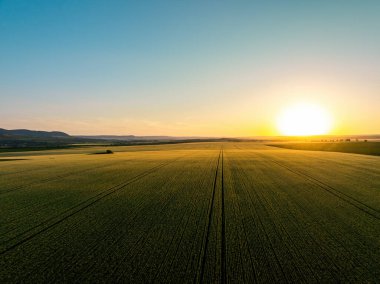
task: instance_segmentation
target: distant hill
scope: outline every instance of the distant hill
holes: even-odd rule
[[[4,137],[4,136],[11,137],[17,136],[19,137],[23,137],[44,138],[65,138],[72,137],[66,133],[58,131],[50,131],[52,132],[46,131],[39,131],[23,129],[8,130],[0,128],[0,135]]]
[[[9,149],[41,149],[63,147],[72,147],[76,145],[94,144],[99,145],[138,145],[151,144],[172,143],[197,142],[215,140],[215,138],[195,137],[182,137],[160,136],[152,136],[116,135],[105,135],[83,136],[72,136],[66,133],[58,131],[37,131],[24,129],[8,130],[0,128],[0,152],[5,150],[9,151]]]
[[[153,142],[158,141],[163,142],[184,140],[205,139],[216,139],[209,137],[185,137],[163,136],[146,136],[124,135],[77,135],[73,136],[63,132],[59,131],[38,131],[34,130],[22,129],[9,130],[0,128],[0,140],[5,141],[14,140],[26,142],[30,142],[30,140],[37,141],[46,141],[50,142],[57,141],[67,143],[96,142],[107,141],[112,143],[135,142],[144,142],[149,141]]]
[[[171,141],[182,140],[203,139],[214,139],[216,138],[206,137],[186,137],[164,136],[145,136],[123,135],[95,135],[93,136],[76,136],[74,137],[89,139],[100,139],[104,140],[125,141]]]
[[[179,138],[167,136],[144,136],[124,135],[95,135],[93,136],[76,136],[76,137],[88,139],[97,139],[123,141],[141,141],[150,140],[148,141],[157,140],[161,141],[170,140],[176,140]]]

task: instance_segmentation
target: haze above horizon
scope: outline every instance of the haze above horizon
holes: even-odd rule
[[[276,135],[310,130],[309,124],[330,134],[380,134],[380,78],[380,1],[232,1],[93,1],[0,0],[0,128],[15,129],[59,130],[75,135],[119,135],[228,136],[232,137]],[[300,104],[316,105],[328,115],[311,118],[309,123],[300,128],[292,125],[301,120],[290,111]],[[290,112],[280,123],[285,131],[281,133],[278,126],[278,117]],[[331,116],[331,125],[324,127],[320,122]],[[310,114],[306,109],[300,109],[299,114]]]

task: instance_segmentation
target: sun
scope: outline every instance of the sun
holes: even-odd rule
[[[332,122],[331,121],[331,117],[327,111],[321,107],[315,104],[305,103],[299,103],[294,105],[290,106],[283,111],[278,118],[277,123],[277,127],[281,134],[289,136],[302,136],[319,135],[326,134],[330,131]]]

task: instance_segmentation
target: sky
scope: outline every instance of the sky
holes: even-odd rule
[[[279,135],[275,120],[283,110],[295,103],[304,102],[319,105],[333,116],[331,134],[380,134],[380,0],[334,0],[306,1],[302,0],[234,1],[196,1],[58,0],[0,0],[0,128],[13,129],[60,130],[75,135],[115,134],[194,136],[248,136]]]

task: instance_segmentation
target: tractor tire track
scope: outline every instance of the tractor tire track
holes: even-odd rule
[[[324,232],[328,235],[330,239],[340,246],[348,255],[352,254],[348,247],[341,242],[340,239],[335,236],[328,230],[323,226],[317,217],[312,217],[313,221],[318,224],[322,228],[324,228]],[[318,256],[319,259],[323,264],[327,259],[330,266],[335,267],[335,277],[339,278],[336,274],[341,268],[337,266],[333,259],[329,258],[328,254],[324,257]],[[312,234],[308,231],[305,232],[309,237],[308,239],[318,247],[322,247],[320,243],[314,236],[314,234]],[[300,202],[293,200],[299,209],[306,213],[305,216],[308,215],[308,211]],[[292,212],[288,212],[293,219],[296,225],[299,216],[294,215]],[[291,237],[288,233],[283,225],[279,224],[282,228],[286,235],[291,239]],[[267,156],[256,153],[257,155],[262,157],[271,162],[275,162],[270,159],[269,160]],[[365,270],[370,274],[372,273],[366,266]],[[346,262],[351,260],[346,258]],[[358,266],[358,263],[355,263],[355,266]],[[339,277],[345,278],[345,275]],[[348,277],[345,281],[349,281]]]
[[[26,185],[20,186],[23,187],[27,187],[32,186],[43,183],[47,183],[47,182],[60,180],[66,178],[70,176],[72,176],[97,169],[110,167],[128,162],[137,160],[137,158],[133,158],[135,159],[130,159],[112,163],[95,167],[88,168],[82,171],[72,172],[66,175],[56,177],[42,181],[37,181],[33,183]],[[55,202],[46,202],[41,204],[31,203],[14,211],[13,213],[16,213],[20,211],[25,210],[33,206],[35,210],[39,210],[39,208],[43,208],[61,201],[61,199],[64,199],[66,197],[62,197],[62,198],[54,201]],[[4,236],[12,232],[13,231],[17,230],[17,228],[13,228],[13,229],[7,231],[0,234],[0,237]],[[15,215],[16,217],[7,221],[12,221],[17,220],[17,215]],[[0,192],[0,195],[4,193],[9,193],[7,192]],[[19,191],[23,188],[18,188]]]
[[[142,204],[134,210],[126,214],[134,217],[126,224],[123,218],[119,219],[113,226],[108,228],[105,234],[106,238],[101,239],[94,242],[79,253],[75,254],[75,259],[70,260],[70,267],[76,267],[80,264],[80,260],[86,258],[85,255],[92,255],[96,254],[100,247],[98,242],[105,242],[109,239],[111,239],[112,233],[115,227],[123,226],[128,227],[134,223],[136,223],[136,219],[148,208]],[[117,253],[117,251],[114,251],[114,245],[121,242],[121,241],[130,232],[126,231],[119,236],[109,244],[109,246],[105,252],[106,255]],[[125,257],[129,257],[130,251],[148,235],[150,228],[147,231],[146,229],[137,240],[134,246],[133,246],[125,252]],[[94,267],[97,262],[95,261],[90,261],[91,265],[87,266],[85,270],[80,273],[83,275],[90,275],[90,271],[94,271]],[[171,199],[165,201],[162,208],[160,208],[161,212],[157,214],[159,215],[163,212],[167,205],[171,200],[175,196],[172,196]],[[151,200],[155,199],[160,197],[161,192],[156,192],[150,195]],[[77,278],[75,283],[80,283],[86,279]],[[69,268],[64,266],[63,268],[66,272]],[[161,186],[164,187],[168,181]],[[44,270],[48,272],[48,267]],[[52,256],[52,260],[53,258],[59,256]],[[112,275],[111,271],[109,275]],[[112,269],[115,270],[116,268]]]
[[[163,163],[152,168],[139,174],[125,182],[112,187],[107,189],[92,197],[66,210],[60,214],[56,216],[52,217],[20,234],[8,240],[2,244],[3,246],[12,241],[42,226],[42,228],[38,230],[30,235],[5,248],[0,251],[0,256],[16,248],[26,242],[32,239],[42,233],[47,231],[71,217],[77,214],[100,201],[106,197],[122,189],[128,185],[139,180],[144,177],[158,170],[163,167],[176,161],[183,157],[179,157],[171,161]],[[54,221],[53,223],[49,224],[52,221]],[[44,225],[48,225],[43,228]],[[60,218],[55,221],[54,220]]]
[[[191,204],[189,207],[190,212],[188,212],[188,216],[180,237],[175,247],[173,255],[171,259],[169,267],[169,271],[171,271],[174,262],[178,255],[179,255],[180,247],[182,243],[189,224],[198,204],[195,202],[191,202]],[[162,262],[158,268],[156,273],[151,282],[155,282],[159,281],[156,279],[160,279],[160,275],[163,271],[162,267],[164,262]],[[197,190],[194,194],[194,198],[189,199],[191,200],[198,200],[200,196],[200,192],[198,191]],[[171,280],[166,277],[164,282],[171,282],[169,281]],[[168,256],[169,248],[164,258],[165,260]]]
[[[339,278],[337,279],[341,279],[345,278],[347,282],[349,279],[344,275],[337,276],[337,272],[342,269],[338,266],[337,266],[333,259],[330,258],[328,253],[324,253],[327,254],[323,257],[318,256],[319,259],[323,264],[327,259],[330,266],[335,267],[334,276]],[[339,238],[338,238],[328,230],[324,229],[324,231],[329,237],[333,241],[341,247],[348,255],[353,253],[347,248],[347,246],[342,243]],[[313,243],[318,247],[322,247],[321,243],[315,238],[313,234],[306,230],[305,231],[312,243]],[[306,208],[297,201],[293,200],[299,209],[305,212],[305,216],[309,215],[310,213]],[[291,237],[287,231],[283,224],[279,224],[281,227],[283,232],[291,239]],[[323,226],[320,222],[318,218],[314,216],[312,221],[315,222],[322,228]],[[268,159],[268,157],[264,155],[259,155],[258,153],[254,153],[262,157],[269,161],[274,163],[278,165],[279,164],[272,160],[273,159]],[[289,216],[291,216],[295,222],[296,225],[298,216],[295,215],[289,211]],[[365,268],[367,272],[372,273],[368,268]],[[346,258],[347,262],[352,260]],[[359,265],[358,263],[355,263],[355,267]],[[301,177],[305,178],[300,172]],[[289,171],[291,169],[285,168]],[[311,183],[318,185],[314,182]]]
[[[312,282],[318,281],[313,269],[310,264],[302,253],[300,249],[295,246],[296,240],[289,234],[288,229],[284,226],[283,222],[279,222],[277,216],[275,216],[279,214],[276,209],[281,207],[281,203],[276,197],[272,200],[269,199],[267,194],[260,193],[256,192],[256,196],[262,201],[261,204],[266,204],[267,212],[270,212],[270,215],[274,217],[271,218],[273,226],[277,236],[282,236],[284,245],[283,245],[290,254],[293,255],[294,259],[298,260],[302,263],[297,263],[293,266],[298,269],[301,265],[305,265],[308,270],[308,278],[304,278],[302,281],[310,280]],[[293,270],[300,275],[304,274],[297,270]],[[293,215],[289,212],[288,213],[289,215]]]
[[[105,165],[98,166],[85,169],[81,171],[77,171],[53,177],[53,178],[42,179],[31,183],[4,190],[0,190],[0,195],[1,195],[23,189],[27,187],[33,186],[38,184],[47,183],[53,181],[60,180],[68,177],[73,176],[94,170],[108,167],[123,163],[132,161],[137,159],[128,159],[130,160],[125,160],[118,162],[112,163]]]
[[[200,207],[206,207],[206,211],[202,209],[200,213],[197,209],[200,205],[200,201],[203,200],[204,194],[199,191],[196,199],[192,201],[193,205],[194,213],[198,216],[194,221],[196,225],[192,233],[192,243],[189,248],[186,252],[182,252],[182,256],[186,254],[187,260],[181,270],[184,275],[189,275],[189,277],[193,278],[193,275],[197,274],[199,271],[200,253],[198,252],[202,251],[202,247],[204,238],[204,234],[205,230],[201,228],[201,224],[204,217],[203,211],[207,214],[207,210],[209,206],[207,206],[209,202],[204,202],[205,204]],[[181,244],[178,244],[176,254],[173,258],[168,272],[163,282],[169,283],[171,279],[169,275],[172,273],[176,273],[173,265],[177,256]],[[198,243],[201,243],[200,251],[197,247]],[[211,170],[210,173],[214,173],[214,170]],[[214,162],[210,164],[211,168]],[[199,237],[199,242],[197,241]],[[192,256],[194,257],[187,257]],[[194,268],[194,270],[191,269]],[[195,282],[195,280],[192,281]]]
[[[196,229],[194,234],[194,238],[199,235],[201,235],[199,242],[200,243],[201,243],[200,249],[197,249],[196,242],[193,242],[192,246],[191,247],[191,255],[197,255],[197,257],[194,257],[188,260],[186,264],[186,273],[193,273],[195,276],[193,281],[195,284],[198,278],[199,269],[202,253],[204,239],[205,233],[205,229],[199,224],[202,224],[202,219],[203,221],[204,217],[203,211],[207,214],[209,207],[207,203],[209,203],[210,202],[205,202],[206,204],[203,206],[207,209],[203,210],[198,214],[197,222],[195,223],[197,224]],[[192,271],[192,268],[194,268],[194,271]]]
[[[307,157],[310,159],[318,160],[322,162],[333,162],[338,165],[341,165],[345,167],[349,167],[362,171],[366,173],[370,172],[379,176],[380,172],[378,169],[370,168],[355,164],[345,161],[339,160],[324,156],[325,157],[319,157],[314,154],[322,152],[327,153],[333,153],[350,154],[354,154],[352,153],[336,152],[318,151],[304,150],[300,150],[294,149],[295,152],[296,151],[304,151],[302,155]],[[293,150],[293,149],[283,148],[272,146],[266,145],[270,147],[276,148],[276,150],[282,149],[285,150]]]
[[[354,207],[374,218],[380,220],[380,211],[343,192],[309,175],[290,168],[279,162],[273,159],[269,159],[263,155],[259,154],[262,157],[264,157],[272,162],[285,169],[312,182],[312,183],[316,185],[320,188],[340,199],[344,201]]]
[[[221,186],[222,210],[221,215],[222,219],[221,230],[221,281],[223,284],[227,282],[227,274],[226,242],[226,230],[225,209],[225,200],[224,179],[224,154],[223,149],[222,147],[221,168]]]
[[[198,280],[198,275],[195,276],[194,282],[197,283],[203,283],[205,267],[207,257],[207,253],[211,228],[213,211],[214,209],[215,197],[216,193],[217,181],[218,174],[222,150],[220,150],[219,153],[217,164],[215,172],[215,176],[213,186],[212,194],[210,203],[209,210],[207,226],[206,230],[204,232],[204,236],[203,238],[205,241],[203,249],[200,255],[200,259],[199,263],[200,269],[199,279]]]
[[[147,245],[146,244],[140,244],[142,241],[147,242],[151,241],[151,238],[157,234],[158,228],[154,228],[153,226],[144,230],[144,237],[145,238],[141,239],[128,249],[124,257],[120,262],[122,264],[128,260],[133,263],[139,263],[139,257],[142,253]],[[131,266],[129,271],[127,271],[120,264],[114,268],[110,275],[119,275],[116,280],[116,282],[127,282],[132,280],[125,278],[129,275],[131,278],[135,279],[140,270],[145,270],[141,267],[147,267],[148,263],[152,258],[154,253],[154,249],[151,255],[140,264],[135,267],[131,268]],[[167,206],[169,206],[172,201],[180,192],[175,192],[170,198],[165,201],[164,206],[161,204],[157,211],[160,212],[155,215],[161,216],[166,210]],[[191,213],[196,206],[193,204],[187,207],[186,210],[190,210]],[[182,236],[186,228],[188,222],[191,216],[189,216],[186,222],[185,227],[181,226],[179,227],[183,227]],[[185,218],[187,214],[183,214],[179,222],[180,224]],[[169,250],[172,245],[173,240],[174,236],[173,236],[167,250]],[[166,255],[162,259],[161,266],[165,260]],[[156,273],[158,274],[160,268],[156,268]],[[144,280],[150,282],[155,282],[155,280]],[[141,281],[143,279],[137,278]]]
[[[101,168],[105,168],[107,167],[125,163],[126,162],[137,160],[138,159],[128,159],[130,160],[125,160],[95,167],[88,168],[82,171],[72,172],[64,176],[60,176],[49,179],[42,181],[37,181],[33,183],[26,185],[22,186],[17,189],[21,189],[21,187],[26,187],[47,182],[63,179],[67,177],[72,176],[93,170]],[[16,228],[13,229],[9,230],[0,234],[0,237],[4,236],[18,229]],[[34,202],[33,203],[19,209],[18,211],[23,210],[30,207],[36,207]],[[43,203],[45,204],[38,205],[36,209],[40,208],[53,203]],[[36,227],[40,226],[40,224],[37,225],[32,227],[31,230],[35,228]],[[13,239],[23,234],[24,233],[21,233],[16,236],[11,239]],[[75,206],[70,208],[64,211],[72,210],[76,205]],[[55,218],[60,215],[57,215],[57,216],[49,218],[48,220]],[[6,193],[11,192],[9,191],[7,192],[0,192],[0,195],[4,193]],[[122,183],[117,185],[115,185],[118,186],[124,184]],[[107,190],[109,190],[115,187],[115,186],[113,187]],[[104,193],[103,192],[103,191],[99,193],[100,194]],[[59,202],[60,200],[56,201],[54,202]],[[86,202],[86,199],[85,201],[82,202]]]
[[[264,154],[255,152],[256,155],[261,157],[291,172],[308,180],[315,185],[343,201],[358,209],[362,212],[367,214],[376,219],[380,220],[380,210],[376,209],[345,193],[309,175],[293,169],[271,158]],[[243,149],[238,148],[242,151]],[[249,151],[248,149],[245,151]]]

